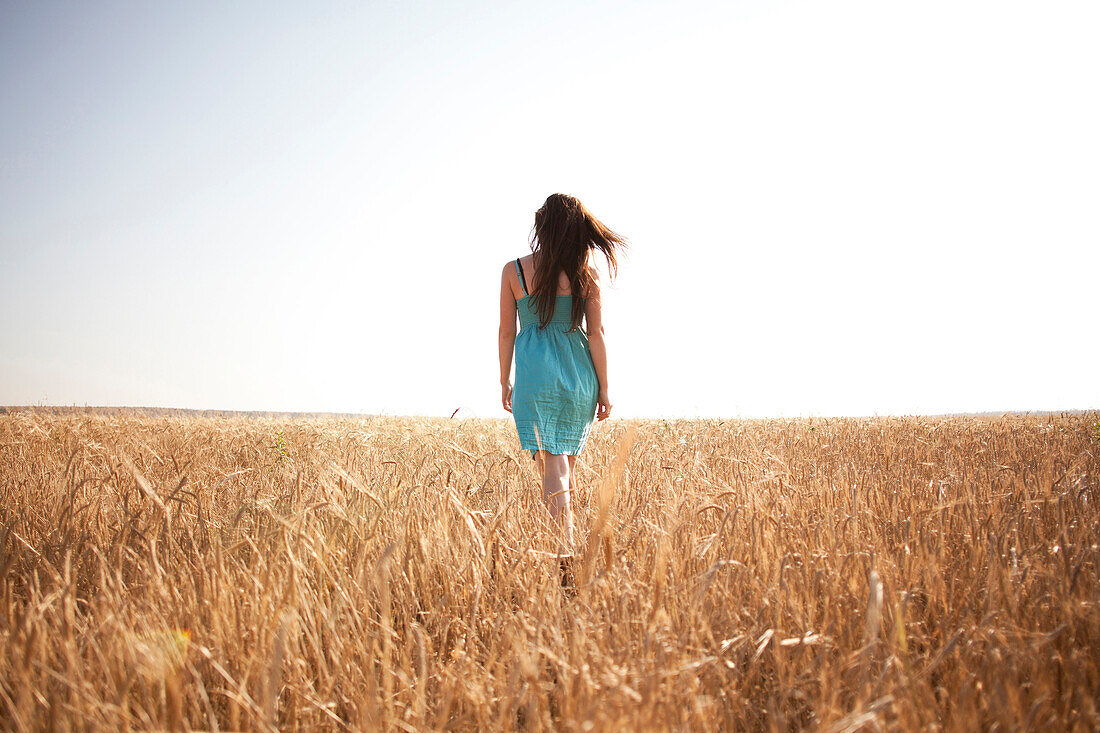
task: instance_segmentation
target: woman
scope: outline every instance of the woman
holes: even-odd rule
[[[588,261],[591,250],[603,252],[613,277],[617,271],[616,250],[626,245],[625,239],[602,224],[575,197],[553,193],[536,213],[529,255],[504,265],[501,281],[499,352],[503,407],[513,414],[522,448],[541,459],[543,499],[561,532],[561,557],[572,557],[573,533],[570,493],[575,487],[574,473],[576,457],[584,449],[594,418],[602,420],[611,415],[598,272]],[[509,379],[515,351],[516,377],[514,390]],[[517,336],[516,323],[517,311],[521,328]],[[563,560],[563,571],[568,571],[567,560]]]

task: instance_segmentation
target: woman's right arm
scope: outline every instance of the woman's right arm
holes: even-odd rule
[[[591,281],[585,301],[585,316],[589,346],[599,386],[598,402],[596,418],[602,420],[610,416],[612,404],[609,398],[609,389],[607,373],[607,354],[604,327],[602,321],[602,313],[601,296],[598,273],[594,268],[590,268]]]

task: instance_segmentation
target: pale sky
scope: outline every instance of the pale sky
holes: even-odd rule
[[[2,3],[0,18],[0,404],[123,405],[226,409],[500,416],[496,338],[500,268],[526,251],[534,212],[550,192],[571,193],[633,243],[605,305],[612,399],[620,416],[900,414],[1100,407],[1100,253],[1100,3],[1070,2],[834,0],[830,2],[727,2]]]

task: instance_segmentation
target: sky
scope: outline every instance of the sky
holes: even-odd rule
[[[820,416],[1099,408],[1100,400],[1097,275],[1100,270],[1100,4],[1059,0],[611,2],[118,3],[0,2],[0,404],[156,406],[188,408],[502,417],[496,345],[500,272],[505,263],[528,252],[533,213],[551,192],[571,193],[630,242],[617,279],[604,290],[611,398],[618,416]]]

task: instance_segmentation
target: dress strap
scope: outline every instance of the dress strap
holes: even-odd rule
[[[520,279],[522,289],[525,296],[529,294],[527,288],[523,269],[519,259],[516,259],[515,262],[517,273]]]

